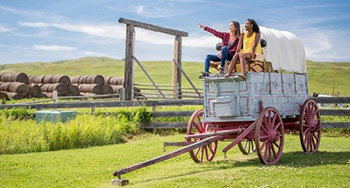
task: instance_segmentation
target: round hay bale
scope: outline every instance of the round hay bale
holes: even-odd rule
[[[122,77],[111,77],[109,81],[109,84],[112,85],[123,85],[124,81],[124,78]]]
[[[102,85],[104,84],[104,80],[103,76],[99,75],[88,75],[86,79],[86,83],[89,84],[98,84]]]
[[[72,76],[71,78],[70,76],[71,84],[78,84],[79,82],[79,80],[81,76]]]
[[[96,84],[81,84],[78,86],[80,91],[81,92],[89,93],[102,94],[102,85]]]
[[[79,96],[80,95],[80,91],[78,86],[73,85],[69,85],[68,88],[68,92],[70,95],[71,96]]]
[[[4,82],[10,82],[10,75],[13,73],[3,73],[1,77],[1,81]]]
[[[105,94],[113,94],[113,90],[111,86],[109,85],[103,85],[102,88],[102,93]]]
[[[79,84],[84,84],[88,83],[86,82],[88,75],[83,75],[82,77],[81,75],[78,81]]]
[[[31,83],[44,83],[44,81],[43,81],[45,77],[45,75],[40,75],[36,76],[35,80]]]
[[[51,84],[42,84],[40,87],[41,91],[44,92],[49,92],[49,86],[50,88]]]
[[[43,93],[39,93],[39,94],[34,97],[37,98],[48,98],[48,96],[47,95]]]
[[[8,92],[9,90],[9,88],[11,84],[11,82],[5,82],[1,83],[0,87],[0,91],[4,91]]]
[[[30,84],[28,85],[29,87],[29,93],[33,96],[31,97],[36,97],[41,91],[40,87],[36,84]]]
[[[68,85],[71,84],[71,81],[69,77],[65,75],[53,75],[52,82],[53,83],[60,83]]]
[[[54,75],[45,75],[43,79],[42,83],[46,83],[47,84],[52,83],[52,79]]]
[[[53,93],[51,92],[42,92],[41,94],[44,96],[46,96],[46,98],[53,98]]]
[[[1,77],[1,81],[6,82],[19,82],[27,84],[29,84],[29,80],[28,76],[24,73],[4,73]]]
[[[109,85],[112,87],[113,91],[114,94],[119,93],[119,89],[124,87],[121,85]]]
[[[16,100],[24,98],[23,97],[21,94],[12,92],[11,92],[7,92],[6,94],[11,98]]]
[[[29,83],[35,83],[35,78],[36,80],[37,75],[28,75],[29,81]]]
[[[29,88],[26,84],[18,82],[11,82],[8,89],[9,92],[13,92],[16,93],[21,94],[22,97],[26,96],[29,92]]]
[[[9,100],[9,96],[5,93],[4,92],[0,92],[0,99]]]
[[[48,92],[52,92],[56,90],[58,95],[59,96],[63,96],[67,94],[68,92],[68,86],[64,84],[60,83],[55,83],[57,84],[50,84],[49,89],[48,87]]]
[[[118,85],[123,85],[124,83],[124,77],[119,77],[117,84]]]
[[[106,85],[110,84],[109,81],[112,77],[105,77],[104,80],[104,84]]]

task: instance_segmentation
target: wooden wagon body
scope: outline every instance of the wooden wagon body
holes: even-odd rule
[[[308,80],[306,74],[291,74],[279,73],[257,72],[247,72],[247,80],[244,80],[237,76],[231,76],[230,78],[216,77],[215,76],[206,78],[203,80],[204,96],[204,122],[221,122],[244,121],[255,121],[258,117],[263,107],[273,107],[277,109],[282,117],[283,118],[300,116],[300,108],[308,97]]]

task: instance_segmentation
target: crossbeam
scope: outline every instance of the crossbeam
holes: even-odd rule
[[[153,31],[167,34],[172,35],[186,37],[188,37],[188,33],[183,31],[167,28],[151,24],[141,22],[128,19],[122,18],[120,18],[119,21],[119,23],[123,23],[129,25],[133,25],[133,26],[149,30]]]

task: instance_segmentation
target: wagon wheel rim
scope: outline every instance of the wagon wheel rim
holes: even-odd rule
[[[256,152],[256,145],[253,139],[243,139],[242,141],[238,143],[238,146],[240,150],[244,155],[248,155]]]
[[[299,126],[299,133],[301,144],[302,147],[304,152],[313,153],[314,153],[318,150],[320,142],[321,134],[321,119],[320,112],[316,103],[314,100],[308,99],[310,100],[305,101],[304,105],[302,106],[300,119]]]
[[[268,107],[261,112],[257,121],[255,132],[255,141],[257,153],[260,160],[263,164],[269,165],[276,164],[280,159],[282,155],[284,143],[284,128],[283,121],[279,113],[276,109],[272,107]]]
[[[202,122],[202,120],[204,115],[204,111],[202,110],[198,110],[194,112],[189,121],[187,129],[187,135],[192,135],[198,133],[202,133],[211,132],[215,130],[214,124],[210,123],[206,123]],[[191,151],[189,151],[190,154],[192,159],[196,162],[203,162],[204,160],[208,161],[212,161],[216,153],[218,141],[214,141],[209,144]],[[188,138],[187,141],[197,142],[203,139],[204,138]]]

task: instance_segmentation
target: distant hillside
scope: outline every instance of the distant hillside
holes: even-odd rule
[[[55,74],[77,75],[92,74],[100,74],[104,76],[118,76],[122,77],[124,74],[124,62],[120,60],[104,57],[87,57],[79,59],[58,61],[49,63],[37,62],[33,62],[13,64],[0,65],[0,73],[7,72],[24,72],[30,75]],[[336,63],[307,61],[307,67],[309,79],[309,93],[311,94],[315,92],[326,94],[332,94],[333,72],[333,66],[335,70],[335,93],[339,92],[342,96],[346,95],[350,96],[350,63]],[[157,84],[171,84],[172,68],[172,62],[166,61],[160,61],[148,62],[141,62],[145,68]],[[203,69],[203,63],[187,62],[183,62],[183,68],[197,87],[202,87],[201,81],[198,77]],[[135,83],[150,83],[148,79],[136,63],[135,66]],[[183,78],[183,87],[190,87],[184,76]]]

